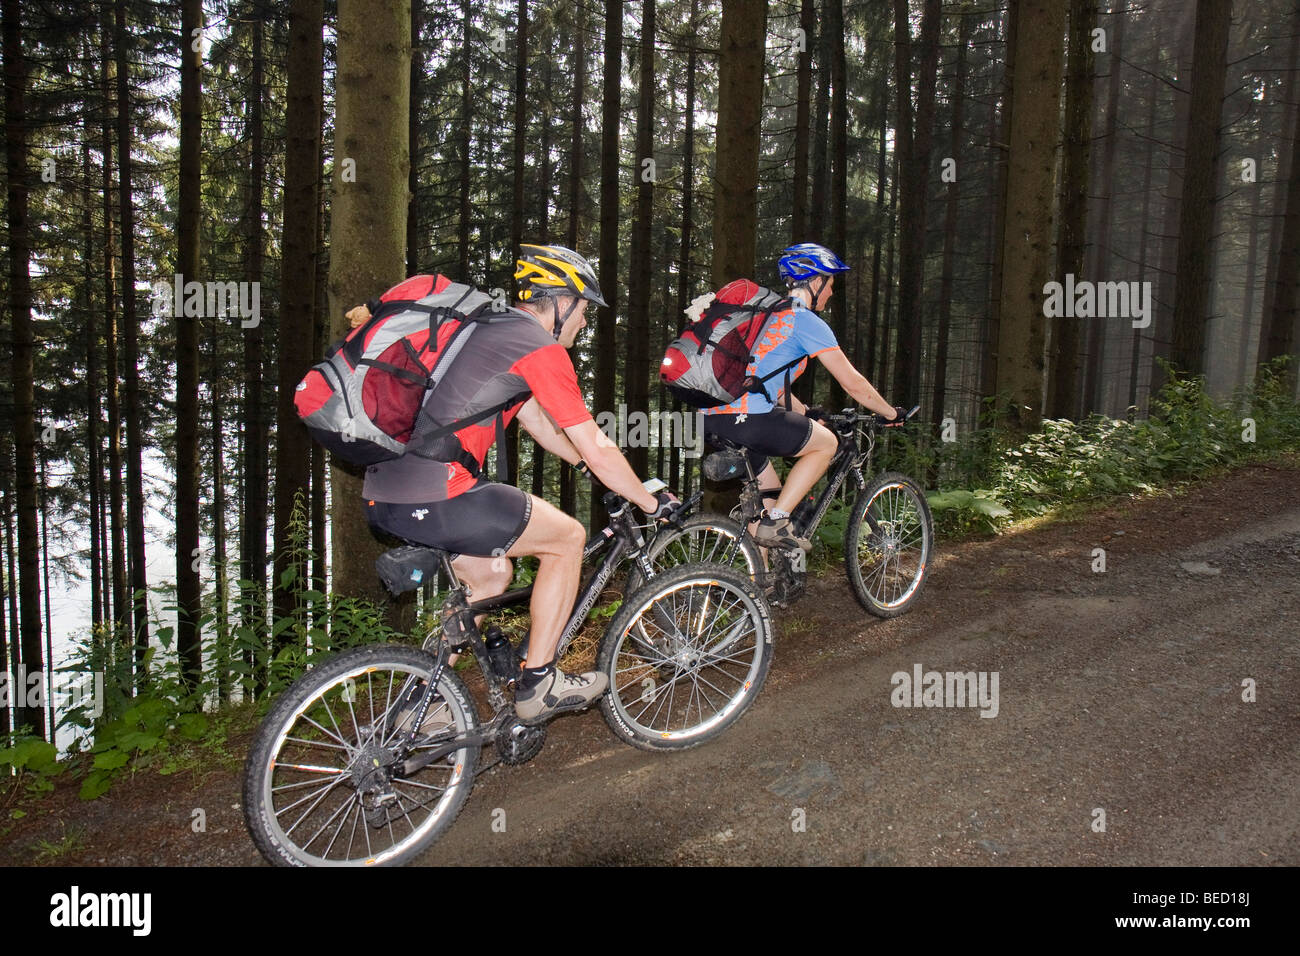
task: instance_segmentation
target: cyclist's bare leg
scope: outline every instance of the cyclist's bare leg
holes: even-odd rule
[[[836,436],[820,422],[814,422],[812,433],[807,442],[797,455],[797,461],[787,476],[777,503],[777,509],[791,513],[825,473],[838,446]]]
[[[586,539],[583,525],[546,501],[533,496],[531,516],[523,533],[506,554],[510,556],[536,555],[540,562],[533,589],[530,606],[531,622],[526,667],[539,668],[551,662],[565,623],[574,604],[580,581],[582,554]]]

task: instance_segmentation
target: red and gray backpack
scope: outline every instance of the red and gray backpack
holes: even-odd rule
[[[295,402],[296,412],[314,438],[340,459],[359,465],[369,465],[403,456],[427,392],[437,385],[473,330],[482,322],[519,316],[511,310],[503,310],[487,295],[467,285],[456,283],[441,275],[419,275],[407,279],[370,303],[371,317],[326,351],[325,358],[314,366],[296,387]],[[499,413],[503,408],[494,407],[445,426],[429,438],[438,438]]]
[[[756,360],[752,353],[773,314],[792,308],[791,300],[748,280],[735,280],[718,291],[713,300],[667,349],[660,368],[660,380],[670,392],[686,404],[698,408],[711,408],[729,404],[750,391],[772,398],[763,383],[798,362],[791,363],[760,378],[750,374],[748,368]]]

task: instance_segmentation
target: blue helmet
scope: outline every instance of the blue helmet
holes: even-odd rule
[[[816,243],[800,243],[786,248],[779,260],[779,271],[782,278],[790,285],[801,283],[814,278],[819,275],[828,275],[849,271],[849,266],[830,250]]]

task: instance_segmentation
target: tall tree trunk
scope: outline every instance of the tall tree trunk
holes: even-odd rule
[[[127,53],[126,0],[115,0],[115,47],[117,77],[117,136],[119,160],[119,214],[121,218],[122,315],[125,337],[125,394],[127,437],[127,532],[135,659],[135,682],[138,687],[146,679],[145,658],[149,643],[142,456],[143,443],[141,417],[138,328],[135,292],[134,214],[132,176],[132,125],[129,66]]]
[[[829,176],[827,159],[829,138],[831,73],[830,62],[830,42],[828,29],[818,29],[816,43],[816,60],[817,87],[813,109],[812,126],[809,132],[812,142],[811,198],[807,233],[800,236],[797,241],[823,241]],[[811,378],[816,369],[811,367],[801,381],[805,383]]]
[[[830,54],[832,91],[831,104],[831,214],[830,243],[837,255],[848,257],[847,238],[847,206],[848,124],[846,60],[844,36],[844,0],[828,0],[826,20],[831,47]],[[838,341],[847,351],[847,333],[848,289],[842,286],[831,300],[831,326]],[[844,390],[833,378],[830,384],[830,408],[841,408],[846,400]]]
[[[461,165],[459,177],[458,262],[458,278],[464,282],[469,282],[469,266],[471,211],[471,175],[472,171],[471,140],[473,112],[471,84],[472,63],[471,52],[473,48],[471,10],[470,0],[462,0],[461,101],[461,112],[459,128]]]
[[[311,518],[312,542],[311,588],[321,594],[327,594],[328,567],[327,524],[327,452],[320,443],[312,442],[311,477]],[[325,215],[327,198],[323,190],[318,190],[316,241],[314,312],[313,331],[313,355],[323,355],[328,341],[329,328],[327,282],[328,260],[325,248]],[[329,612],[326,605],[317,603],[312,618],[312,626],[328,630]],[[317,165],[323,169],[324,153],[322,141]]]
[[[91,131],[89,117],[84,115],[82,129],[82,183],[81,188],[83,247],[82,299],[84,303],[86,334],[86,392],[87,400],[86,441],[89,491],[90,563],[92,646],[98,646],[105,617],[104,610],[105,594],[102,589],[100,553],[100,517],[102,509],[102,476],[100,427],[101,417],[99,374],[99,344],[92,290],[94,286],[94,248],[93,211],[90,186],[92,175],[90,156]],[[83,60],[89,63],[89,47],[83,43]],[[85,77],[88,91],[91,84],[91,77]]]
[[[518,0],[517,9],[514,109],[512,203],[510,259],[507,264],[505,286],[509,288],[510,280],[523,238],[525,210],[524,191],[527,125],[527,79],[528,29],[527,0]],[[505,454],[507,462],[507,479],[510,484],[518,484],[519,468],[519,423],[515,419],[505,431],[505,447],[496,449],[498,455]]]
[[[800,25],[803,47],[798,56],[797,73],[796,120],[794,135],[793,198],[791,225],[791,245],[803,241],[808,227],[808,153],[811,136],[810,119],[810,104],[812,69],[812,46],[816,14],[814,0],[801,0]],[[687,33],[689,43],[693,35],[693,29]],[[692,14],[692,25],[696,17]]]
[[[884,201],[887,175],[886,159],[888,132],[888,71],[882,69],[878,92],[880,122],[877,171],[875,225],[875,239],[872,258],[872,284],[869,311],[869,325],[865,374],[873,381],[878,378],[876,365],[877,351],[877,334],[879,323],[880,289],[882,250],[888,240],[886,232],[886,213]]]
[[[272,590],[276,620],[293,614],[308,570],[291,543],[290,524],[297,499],[306,510],[310,499],[310,441],[294,410],[295,387],[313,363],[316,238],[319,195],[323,56],[322,47],[323,0],[292,0],[287,58],[286,141],[277,406]],[[339,8],[339,55],[335,182],[340,207],[363,189],[377,190],[392,168],[400,169],[401,208],[393,213],[383,229],[376,227],[364,251],[345,248],[350,236],[342,234],[332,262],[360,259],[381,244],[382,232],[397,229],[398,245],[386,249],[388,276],[403,269],[408,156],[406,140],[409,74],[404,56],[369,57],[376,71],[402,69],[400,107],[377,90],[369,110],[372,115],[388,115],[398,108],[399,132],[385,126],[383,143],[389,150],[400,150],[400,158],[385,170],[365,152],[377,143],[357,138],[356,127],[343,124],[344,106],[354,108],[353,96],[365,80],[344,69],[344,55],[356,56],[357,34],[344,31],[360,29],[354,18],[363,17],[380,33],[374,37],[373,49],[387,49],[389,21],[396,15],[402,18],[394,51],[409,55],[409,9],[404,5],[344,1]],[[339,514],[334,515],[337,554],[362,558],[369,535],[350,534],[339,526]],[[342,490],[340,482],[358,483],[335,469],[336,501],[346,500],[355,520],[365,525],[356,501],[360,488]],[[276,641],[276,650],[288,644],[293,630],[287,628]],[[339,322],[349,305],[338,301],[331,310]],[[296,574],[292,587],[283,587],[283,577],[292,569]],[[340,182],[352,174],[348,160],[355,160],[355,183]],[[375,293],[369,290],[355,301],[364,301]]]
[[[220,340],[220,318],[213,318],[211,343],[212,357],[211,372],[212,412],[211,432],[212,450],[212,506],[213,566],[215,601],[213,644],[214,648],[213,666],[216,678],[218,700],[224,703],[229,699],[230,687],[229,653],[230,637],[227,592],[228,587],[224,447],[224,392]]]
[[[615,395],[616,319],[618,303],[618,264],[619,186],[620,163],[619,134],[621,117],[622,41],[622,0],[606,0],[601,137],[599,283],[608,307],[598,310],[594,348],[595,360],[594,407],[603,410],[613,409]],[[597,529],[604,525],[605,513],[601,500],[601,486],[593,482],[590,509],[590,528]]]
[[[732,278],[754,274],[756,244],[758,165],[762,111],[767,0],[723,0],[719,56],[718,94],[713,231],[714,242],[712,276],[715,289]]]
[[[1282,141],[1278,152],[1279,158],[1272,199],[1273,212],[1267,247],[1261,317],[1261,328],[1257,349],[1257,361],[1261,363],[1271,360],[1271,326],[1278,286],[1278,271],[1282,263],[1279,251],[1285,218],[1281,213],[1286,207],[1289,196],[1287,187],[1288,171],[1292,168],[1295,138],[1300,129],[1300,100],[1296,95],[1297,76],[1300,72],[1300,6],[1293,11],[1289,27],[1290,39],[1286,63],[1288,67],[1282,93],[1283,127],[1281,131]]]
[[[691,298],[694,188],[696,76],[697,52],[696,39],[697,33],[699,0],[691,0],[690,20],[686,34],[687,52],[683,150],[682,157],[682,194],[676,322],[676,329],[679,333],[684,327],[686,319],[684,312]],[[686,459],[684,472],[679,479],[682,467],[680,442],[674,442],[670,454],[669,468],[672,488],[683,487],[683,495],[690,494],[684,487],[689,477],[690,459]],[[673,397],[672,412],[682,416],[693,414],[693,410],[684,409],[680,400]]]
[[[193,691],[201,676],[201,651],[198,620],[200,614],[199,537],[198,375],[198,322],[179,308],[174,308],[177,381],[176,459],[177,465],[176,504],[177,648],[183,682]],[[177,223],[178,250],[175,270],[186,283],[199,280],[200,258],[199,241],[201,124],[202,120],[200,78],[202,13],[201,0],[183,0],[181,10],[180,128],[179,141],[179,201]]]
[[[30,72],[23,47],[18,0],[2,0],[5,101],[6,178],[9,252],[8,301],[12,324],[14,429],[18,527],[15,549],[18,553],[18,588],[21,619],[19,637],[23,662],[30,673],[42,668],[37,509],[33,352],[34,348],[29,270],[30,248],[28,217],[29,165],[28,140],[29,122],[24,101]],[[41,707],[16,706],[17,725],[29,724],[37,736],[45,735],[45,716]]]
[[[1174,319],[1175,287],[1178,269],[1178,233],[1186,154],[1185,147],[1190,118],[1190,77],[1193,67],[1192,43],[1194,20],[1192,16],[1185,15],[1174,42],[1177,76],[1171,84],[1174,95],[1172,143],[1166,144],[1168,173],[1164,195],[1163,221],[1158,234],[1161,238],[1158,281],[1153,306],[1155,313],[1150,331],[1152,345],[1152,365],[1150,371],[1150,394],[1155,395],[1165,383],[1165,373],[1156,359],[1170,359]]]
[[[1069,64],[1066,82],[1063,153],[1060,195],[1060,218],[1056,279],[1063,284],[1071,273],[1077,280],[1083,278],[1086,246],[1094,61],[1092,33],[1097,21],[1096,0],[1069,0]],[[1053,361],[1050,380],[1049,415],[1054,418],[1076,418],[1080,407],[1081,377],[1079,319],[1064,317],[1055,320],[1049,328]],[[1101,321],[1093,318],[1093,328]]]
[[[1244,278],[1243,300],[1241,312],[1240,332],[1235,380],[1242,385],[1249,384],[1254,378],[1253,369],[1249,367],[1251,336],[1257,280],[1258,246],[1263,189],[1262,183],[1253,183],[1247,257]]]
[[[932,423],[938,430],[946,413],[947,367],[954,278],[954,263],[959,195],[959,177],[954,177],[947,185],[946,195],[943,254],[933,393]],[[960,20],[953,103],[951,147],[948,156],[955,158],[963,155],[963,129],[967,52],[972,31],[972,12],[960,13]]]
[[[1294,355],[1297,317],[1300,312],[1300,121],[1294,124],[1294,138],[1290,148],[1290,167],[1287,182],[1285,211],[1278,252],[1271,314],[1268,319],[1269,332],[1264,360],[1269,361],[1285,355]],[[1288,380],[1294,384],[1297,374],[1293,362],[1288,368]]]
[[[988,310],[985,325],[985,350],[981,360],[981,398],[994,398],[997,391],[997,367],[1002,295],[1003,252],[1006,227],[1007,193],[1012,117],[1014,102],[1015,59],[1018,42],[1020,0],[1008,0],[1006,17],[1004,67],[1000,93],[1001,112],[994,147],[998,152],[996,187],[994,198],[993,254],[991,261]]]
[[[105,372],[108,415],[108,454],[109,488],[107,507],[111,542],[111,582],[114,643],[129,642],[131,630],[127,584],[125,534],[122,521],[124,496],[121,439],[122,424],[120,411],[117,319],[115,305],[115,280],[113,190],[111,173],[113,148],[109,107],[113,94],[109,71],[110,55],[109,39],[110,27],[106,11],[100,25],[101,84],[104,107],[101,129],[102,179],[101,187],[105,233],[104,246]]]
[[[1108,274],[1111,229],[1113,216],[1115,155],[1118,141],[1118,111],[1123,67],[1122,58],[1124,27],[1130,13],[1126,6],[1117,12],[1112,11],[1114,25],[1108,37],[1108,82],[1105,143],[1102,149],[1098,185],[1102,191],[1099,213],[1096,218],[1098,225],[1097,241],[1092,247],[1092,275],[1100,279]],[[1083,388],[1083,412],[1099,412],[1104,410],[1101,393],[1105,360],[1105,326],[1101,321],[1089,322]]]
[[[940,0],[924,0],[919,40],[921,55],[918,71],[919,85],[914,119],[911,98],[911,43],[908,0],[895,0],[896,66],[898,81],[898,147],[901,181],[898,341],[893,390],[895,401],[910,402],[921,395],[921,303],[925,255],[927,190],[933,134],[934,109],[941,7]]]
[[[41,569],[42,605],[44,613],[44,640],[43,657],[49,676],[53,674],[55,666],[52,643],[52,625],[50,601],[49,552],[48,529],[48,484],[46,464],[46,450],[43,441],[38,447],[39,487],[38,497],[41,558]],[[54,742],[57,720],[50,695],[46,695],[43,706],[45,719],[44,724],[49,742]]]
[[[640,66],[634,174],[637,192],[629,255],[628,313],[626,360],[624,368],[624,403],[628,414],[636,412],[648,413],[648,391],[652,247],[651,242],[654,178],[644,164],[647,159],[653,164],[653,135],[655,82],[654,59],[655,0],[642,0],[642,16],[640,46]],[[637,475],[646,475],[648,468],[648,448],[643,443],[627,450],[629,461]]]
[[[408,188],[410,199],[406,227],[406,272],[408,276],[420,274],[421,208],[419,200],[419,179],[420,149],[419,126],[423,103],[422,83],[425,66],[425,60],[421,43],[421,17],[424,0],[410,0],[411,55],[409,72],[410,100],[408,112],[408,139],[409,161]]]
[[[1138,261],[1138,283],[1145,282],[1150,233],[1148,226],[1151,201],[1151,186],[1159,85],[1159,79],[1153,75],[1150,84],[1143,167],[1142,204],[1139,220],[1141,227]],[[1144,330],[1135,326],[1132,339],[1128,407],[1134,410],[1137,406]]]
[[[399,281],[405,232],[408,150],[406,126],[409,91],[409,16],[404,2],[390,3],[379,0],[344,0],[339,7],[335,155],[356,160],[356,182],[347,181],[336,159],[331,210],[331,243],[329,291],[333,339],[346,332],[345,310]],[[361,481],[337,464],[332,469],[332,532],[335,594],[383,599],[372,564],[383,550],[369,530],[360,501]],[[301,161],[307,172],[313,172],[319,128],[321,0],[298,0],[305,6],[311,3],[311,27],[314,44],[310,70],[304,61],[302,79],[312,78],[313,114],[311,156]],[[391,51],[387,57],[374,57],[375,48]],[[314,223],[314,201],[309,210]],[[309,263],[303,272],[311,278]]]
[[[543,244],[550,243],[549,234],[551,191],[551,127],[552,123],[551,106],[553,83],[552,59],[547,53],[542,62],[541,137],[539,176],[539,188],[537,192],[536,241]],[[532,445],[531,493],[538,497],[544,497],[546,454],[544,450],[535,440]]]
[[[574,53],[573,97],[571,111],[571,138],[568,167],[569,209],[566,243],[570,249],[578,250],[582,212],[583,142],[587,60],[586,55],[586,18],[584,8],[575,4],[571,8],[573,19]],[[577,513],[575,472],[562,461],[559,465],[560,477],[560,507],[566,514],[573,515]]]
[[[1007,194],[1001,293],[1002,299],[997,367],[998,390],[1010,394],[1009,421],[1029,432],[1041,421],[1043,406],[1045,324],[1042,293],[1050,267],[1056,146],[1061,122],[1059,114],[1065,8],[1054,0],[1020,0]]]
[[[255,696],[266,680],[258,670],[262,663],[253,648],[265,648],[267,642],[265,604],[267,595],[266,572],[268,437],[262,385],[264,358],[264,333],[260,323],[243,331],[243,439],[240,550],[240,579],[251,583],[241,586],[241,623],[249,635],[243,651],[245,700]],[[262,282],[265,257],[265,234],[263,220],[263,194],[265,175],[263,88],[264,61],[263,46],[264,22],[261,4],[255,0],[249,6],[252,19],[252,55],[250,81],[245,94],[249,119],[250,167],[246,270],[249,281]]]
[[[891,342],[890,333],[894,287],[898,190],[900,175],[900,164],[898,154],[895,150],[890,183],[889,217],[886,235],[888,245],[885,282],[885,294],[881,327],[881,360],[879,376],[881,382],[889,380]]]
[[[1211,305],[1213,227],[1216,207],[1219,131],[1226,74],[1226,55],[1233,0],[1198,0],[1194,46],[1192,83],[1185,172],[1179,225],[1173,337],[1171,360],[1176,369],[1195,375],[1203,373],[1206,331]]]

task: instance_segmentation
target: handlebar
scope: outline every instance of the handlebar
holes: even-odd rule
[[[827,422],[838,431],[850,431],[860,423],[865,423],[871,431],[885,427],[885,423],[878,422],[876,414],[854,406],[843,409],[839,414],[828,414],[826,418]],[[910,409],[905,415],[903,421],[909,421],[919,412],[921,405],[917,404]],[[890,421],[889,425],[896,424]]]

